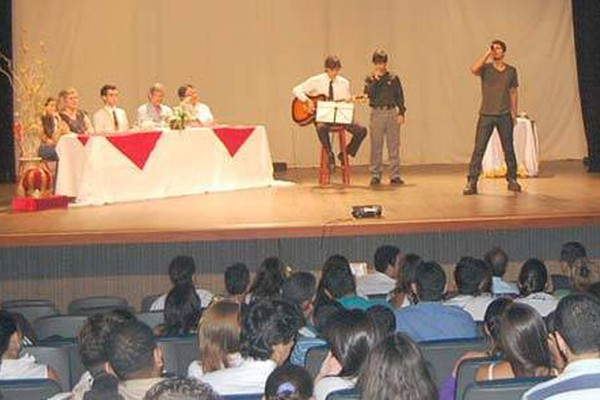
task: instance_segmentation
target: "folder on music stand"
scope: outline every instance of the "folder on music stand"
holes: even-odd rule
[[[318,122],[340,124],[350,124],[353,122],[354,104],[347,102],[319,101],[317,104],[316,121]]]

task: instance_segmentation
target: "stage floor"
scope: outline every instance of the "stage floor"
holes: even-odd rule
[[[380,187],[368,187],[369,177],[366,167],[354,167],[351,186],[347,187],[337,184],[322,187],[317,184],[318,171],[314,169],[295,169],[277,177],[297,184],[287,187],[278,187],[198,195],[140,202],[122,203],[98,207],[72,207],[66,210],[53,210],[34,213],[16,213],[9,210],[8,201],[13,189],[11,185],[0,185],[0,195],[4,199],[0,215],[0,246],[33,246],[105,243],[179,242],[205,240],[309,237],[390,234],[488,229],[508,229],[595,225],[600,224],[600,175],[586,173],[581,161],[561,161],[541,164],[540,177],[521,180],[524,192],[516,194],[507,191],[505,179],[482,179],[479,185],[480,194],[476,196],[462,196],[466,165],[436,165],[403,167],[404,187],[390,187],[386,178]],[[351,205],[380,204],[383,208],[383,218],[356,220],[351,217]],[[341,179],[337,171],[332,180],[338,183]]]

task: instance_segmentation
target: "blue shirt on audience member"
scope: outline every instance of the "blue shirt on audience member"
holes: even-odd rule
[[[396,311],[396,321],[397,331],[405,333],[414,340],[418,342],[436,340],[463,339],[477,338],[477,331],[476,324],[471,315],[465,311],[455,306],[447,306],[437,302],[421,302],[417,304],[402,308]]]
[[[337,300],[343,307],[349,310],[356,309],[360,310],[365,311],[369,308],[375,305],[384,305],[388,307],[391,307],[385,300],[381,299],[370,300],[360,296],[354,295],[350,295],[337,299]]]

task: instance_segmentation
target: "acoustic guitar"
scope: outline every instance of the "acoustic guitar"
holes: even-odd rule
[[[306,103],[295,97],[294,98],[291,107],[292,117],[293,121],[299,125],[304,126],[310,124],[314,122],[316,116],[316,112],[310,112],[307,103]],[[318,101],[326,101],[328,96],[321,94],[314,96],[307,96],[313,104],[316,111]],[[358,95],[360,96],[355,96],[348,102],[364,102],[369,98],[365,95]],[[349,100],[338,100],[341,101],[347,101]]]

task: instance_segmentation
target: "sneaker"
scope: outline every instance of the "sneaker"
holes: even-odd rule
[[[468,181],[464,188],[463,189],[463,195],[473,195],[477,194],[477,181],[475,180],[468,180]]]
[[[370,186],[377,186],[381,184],[381,179],[378,177],[372,177],[370,181]]]
[[[507,188],[509,191],[516,192],[521,192],[522,189],[520,185],[517,181],[516,179],[510,179],[508,182]]]
[[[404,181],[399,177],[395,177],[390,180],[390,185],[395,186],[397,186],[404,185]]]

